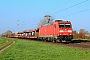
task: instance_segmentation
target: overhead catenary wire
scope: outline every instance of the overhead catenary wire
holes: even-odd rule
[[[80,11],[70,14],[63,16],[60,18],[70,16],[76,14],[87,11],[88,10],[90,10],[90,9],[87,9]]]
[[[81,2],[71,6],[58,11],[54,13],[52,13],[52,15],[60,12],[71,8],[79,5],[88,1],[90,0],[85,0]]]
[[[83,1],[78,3],[69,7],[63,9],[56,12],[52,13],[52,15],[66,10],[74,7],[86,2],[90,0],[85,0]],[[87,9],[85,10],[84,10],[77,12],[70,14],[63,16],[60,17],[65,17],[69,16],[82,12],[89,10]],[[34,26],[32,25],[30,24],[30,26]],[[23,23],[25,21],[24,19]],[[20,24],[22,24],[21,22]],[[36,21],[35,20],[35,22],[36,22]]]
[[[53,15],[57,13],[61,12],[74,7],[82,4],[90,0],[85,0],[83,1],[82,1],[73,5],[63,9],[53,13],[50,15]],[[75,14],[77,13],[73,13],[71,14]],[[69,15],[71,15],[70,13]],[[70,1],[71,0],[69,0],[69,1]],[[67,0],[67,2],[68,2],[68,1]],[[65,3],[66,3],[66,2],[65,1]],[[66,14],[66,16],[67,16],[67,15]],[[64,16],[63,15],[63,17],[64,17]]]
[[[24,20],[18,25],[20,25],[24,22],[26,21]]]
[[[54,7],[54,10],[58,8],[64,4],[71,1],[72,0],[67,0],[69,1],[65,1],[64,3],[61,3],[61,5],[56,7],[55,9]],[[48,14],[47,13],[47,15],[48,15]]]

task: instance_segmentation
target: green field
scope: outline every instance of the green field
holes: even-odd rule
[[[9,38],[0,38],[0,50],[11,44],[14,40],[13,40]]]
[[[3,52],[0,54],[0,60],[90,60],[90,51],[88,50],[84,50],[73,48],[69,48],[64,46],[60,46],[49,44],[46,43],[33,41],[21,40],[13,39],[17,41],[16,42],[14,45],[7,49]]]
[[[6,41],[1,38],[0,39],[0,44],[5,42]]]

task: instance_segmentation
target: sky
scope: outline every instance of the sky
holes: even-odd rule
[[[31,29],[35,29],[40,21],[41,20],[43,19],[45,15],[50,15],[55,19],[53,20],[60,19],[66,21],[71,21],[73,29],[74,30],[79,31],[80,29],[84,29],[90,32],[90,0],[0,0],[0,34],[1,34],[7,31],[7,30],[11,30],[13,32],[27,30]]]

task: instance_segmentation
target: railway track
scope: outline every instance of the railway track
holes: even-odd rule
[[[60,43],[56,43],[44,41],[34,40],[34,41],[40,42],[48,44],[52,44],[60,46],[64,46],[73,48],[77,48],[86,50],[90,50],[90,41],[86,40],[74,40],[72,41],[68,44],[64,42]],[[29,40],[32,41],[33,41],[33,40]]]
[[[90,50],[90,42],[80,42],[82,43],[77,43],[71,44],[71,43],[65,46],[71,47],[83,49],[88,50]]]

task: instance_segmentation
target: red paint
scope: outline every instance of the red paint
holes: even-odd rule
[[[45,26],[40,27],[39,30],[39,36],[56,36],[56,38],[61,35],[63,35],[61,36],[68,35],[66,36],[72,35],[72,27],[71,22],[65,21],[56,21],[58,22],[54,22],[53,24]],[[66,25],[66,27],[62,28],[58,26],[61,25]],[[71,26],[69,28],[65,28],[69,25]]]

